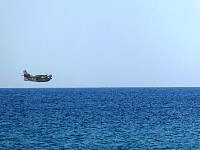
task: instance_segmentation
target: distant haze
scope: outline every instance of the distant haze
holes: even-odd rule
[[[196,0],[191,1],[187,0],[115,0],[61,0],[57,1],[53,0],[1,0],[0,6],[0,87],[31,87],[51,87],[124,87],[133,87],[200,86],[200,1]],[[31,74],[52,74],[53,78],[50,82],[44,83],[36,83],[23,81],[22,73],[25,68]]]

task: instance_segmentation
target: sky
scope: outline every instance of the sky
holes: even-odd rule
[[[200,87],[200,1],[198,0],[135,0],[41,0],[0,0],[0,88],[68,88],[91,87]],[[22,73],[25,68],[31,74],[52,74],[53,78],[50,82],[43,83],[27,82],[23,81]]]

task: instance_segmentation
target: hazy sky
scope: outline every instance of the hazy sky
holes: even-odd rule
[[[200,86],[200,0],[93,0],[0,0],[0,87],[95,87],[115,87],[184,86]],[[21,76],[24,69],[33,74],[52,74],[53,78],[50,82],[44,83],[25,82]]]

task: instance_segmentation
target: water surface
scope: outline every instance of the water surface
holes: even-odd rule
[[[102,150],[111,149],[122,149],[124,150],[135,149],[196,149],[200,148],[200,88],[88,88],[90,89],[83,88],[81,89],[0,89],[0,149],[70,149],[74,150],[79,149],[98,149]]]

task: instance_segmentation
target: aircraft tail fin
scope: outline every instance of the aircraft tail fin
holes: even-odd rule
[[[23,71],[24,75],[23,74],[24,78],[24,81],[28,81],[29,79],[27,78],[31,76],[30,75],[26,70]]]
[[[28,72],[25,70],[23,70],[24,75],[27,74],[28,76]]]

